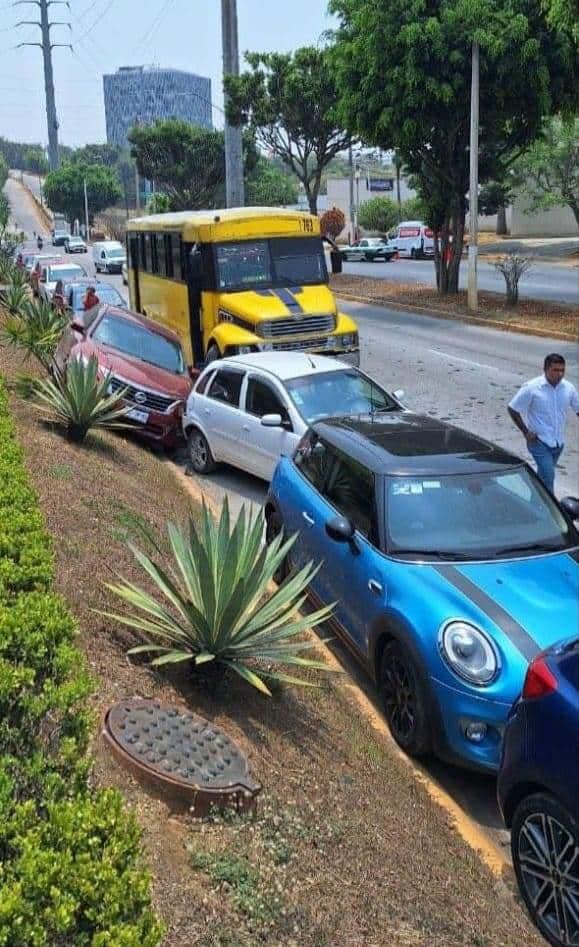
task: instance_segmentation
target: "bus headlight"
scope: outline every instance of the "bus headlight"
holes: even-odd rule
[[[343,335],[336,337],[338,344],[343,348],[352,348],[358,346],[358,333],[348,333]]]

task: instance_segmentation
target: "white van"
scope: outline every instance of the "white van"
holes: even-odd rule
[[[393,245],[395,244],[400,257],[408,257],[415,259],[434,256],[434,232],[422,221],[404,221],[399,223],[391,237]]]
[[[126,261],[126,252],[124,247],[119,241],[103,241],[94,243],[92,249],[92,256],[96,271],[108,273],[121,272],[122,266]]]

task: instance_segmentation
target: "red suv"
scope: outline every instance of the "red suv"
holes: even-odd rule
[[[179,340],[176,335],[138,314],[112,306],[97,306],[87,312],[75,313],[70,326],[65,330],[55,355],[55,363],[62,371],[70,359],[97,356],[100,374],[109,376],[111,392],[127,389],[126,402],[130,408],[127,416],[135,423],[138,434],[167,448],[175,447],[181,436],[181,419],[184,406],[192,385]]]

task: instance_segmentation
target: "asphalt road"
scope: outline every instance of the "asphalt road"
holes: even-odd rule
[[[579,306],[579,265],[569,266],[555,263],[535,262],[531,270],[524,275],[520,283],[520,296],[545,300]],[[378,278],[404,283],[420,283],[434,287],[435,283],[434,263],[428,260],[416,261],[408,259],[401,259],[387,263],[381,261],[371,262],[345,262],[343,268],[344,274]],[[505,293],[505,281],[502,275],[496,271],[493,265],[479,258],[478,271],[478,281],[479,289]],[[466,288],[467,278],[467,261],[465,257],[461,262],[460,284],[461,288]]]
[[[568,361],[568,377],[576,383],[579,379],[578,346],[554,340],[531,337],[344,301],[340,308],[356,317],[359,325],[362,354],[362,367],[389,389],[403,388],[408,407],[465,427],[526,457],[525,445],[507,415],[506,406],[515,390],[527,379],[540,373],[544,355],[550,351],[561,351]],[[471,774],[434,761],[427,770],[485,831],[495,844],[506,852],[507,834],[503,831],[495,800],[495,785],[492,779]],[[245,501],[261,506],[267,486],[256,478],[225,467],[212,476],[199,480],[199,488],[219,502],[227,495],[235,511]],[[557,494],[579,493],[578,419],[569,417],[567,445],[557,475]],[[30,233],[38,226],[20,186],[8,183],[8,192],[18,223]],[[346,669],[371,698],[376,701],[372,685],[337,641],[334,651]],[[94,267],[88,255],[73,256],[92,276]],[[101,280],[110,282],[126,295],[120,276],[101,276]],[[373,265],[359,265],[362,271],[369,272]]]

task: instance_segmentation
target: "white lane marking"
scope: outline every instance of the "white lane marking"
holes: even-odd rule
[[[499,371],[500,369],[495,366],[491,366],[471,360],[463,358],[441,351],[432,349],[428,349],[429,352],[445,357],[453,361],[459,361],[482,368],[493,371]]]

